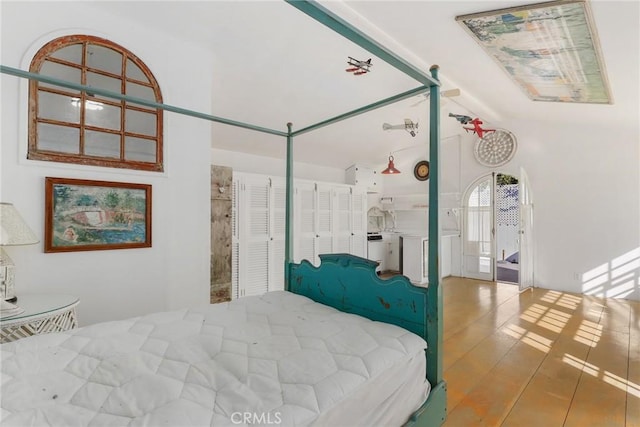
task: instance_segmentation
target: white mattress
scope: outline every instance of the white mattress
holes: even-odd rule
[[[259,297],[246,297],[226,303],[179,311],[153,314],[128,320],[98,324],[62,333],[36,336],[0,346],[1,360],[1,401],[0,422],[1,426],[142,425],[153,426],[312,425],[343,426],[400,425],[423,403],[430,391],[425,376],[425,340],[401,328],[341,312],[289,292],[271,292]]]

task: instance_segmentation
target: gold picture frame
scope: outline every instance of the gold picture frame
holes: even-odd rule
[[[46,177],[45,182],[45,235],[44,252],[62,252],[119,249],[151,247],[151,213],[152,201],[151,185],[143,184]]]

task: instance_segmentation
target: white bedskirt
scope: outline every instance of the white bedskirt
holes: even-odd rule
[[[241,298],[231,302],[178,311],[158,313],[127,320],[98,324],[62,333],[35,336],[0,346],[1,360],[1,400],[0,425],[13,426],[202,426],[272,425],[295,426],[317,425],[336,426],[400,426],[426,399],[430,388],[425,376],[425,340],[401,328],[341,312],[289,292],[271,292],[262,296]]]

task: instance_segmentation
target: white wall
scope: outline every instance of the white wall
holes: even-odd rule
[[[535,286],[552,289],[603,296],[640,300],[640,134],[637,123],[626,126],[597,127],[592,125],[537,123],[523,121],[501,125],[514,133],[518,140],[518,151],[511,162],[495,170],[518,177],[523,166],[530,180],[534,199]],[[459,179],[462,193],[478,178],[494,171],[477,163],[473,156],[475,136],[462,133],[458,174],[453,171],[456,162],[447,150],[457,150],[454,138],[443,139],[441,157],[441,176],[443,191],[453,191],[457,186],[453,180]],[[396,164],[403,173],[396,176],[383,176],[384,195],[404,194],[418,192],[427,183],[415,181],[412,171],[413,164],[425,157],[411,152],[403,152],[396,156]]]
[[[589,125],[543,125],[526,122],[512,124],[512,131],[520,137],[520,159],[530,178],[534,201],[536,253],[536,283],[543,287],[602,296],[621,297],[640,300],[640,181],[639,168],[640,134],[637,123],[622,127],[618,126],[600,127]]]
[[[66,293],[78,296],[81,300],[78,311],[80,325],[209,302],[209,224],[210,122],[166,112],[164,121],[165,173],[155,173],[30,161],[25,159],[27,140],[27,81],[3,74],[1,78],[2,92],[0,163],[0,200],[14,203],[42,241],[44,236],[44,180],[46,176],[143,183],[152,185],[153,197],[152,220],[153,248],[45,254],[42,244],[7,248],[17,267],[17,293],[28,292]],[[95,10],[86,2],[2,2],[1,64],[26,70],[34,52],[48,40],[65,34],[82,33],[102,36],[128,48],[149,66],[160,84],[165,103],[203,112],[211,111],[211,99],[201,94],[211,93],[212,59],[206,52],[153,31],[111,16],[103,10]],[[78,22],[86,28],[77,30]]]
[[[286,160],[275,158],[217,149],[213,148],[211,151],[211,163],[216,165],[232,167],[235,172],[243,172],[286,177]],[[338,168],[334,168],[296,162],[294,161],[293,172],[294,178],[316,180],[327,182],[345,183],[345,170]],[[213,143],[215,147],[215,136]]]

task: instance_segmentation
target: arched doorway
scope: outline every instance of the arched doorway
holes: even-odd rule
[[[464,277],[493,281],[494,277],[495,246],[494,235],[494,173],[482,177],[475,181],[466,191],[463,200],[463,227],[462,236],[463,240],[462,249],[463,253],[462,272]]]
[[[516,178],[510,174],[495,172],[482,176],[471,184],[464,193],[463,201],[462,258],[462,275],[465,277],[518,284],[522,290],[533,286],[533,204],[526,173],[521,169],[520,177]]]

